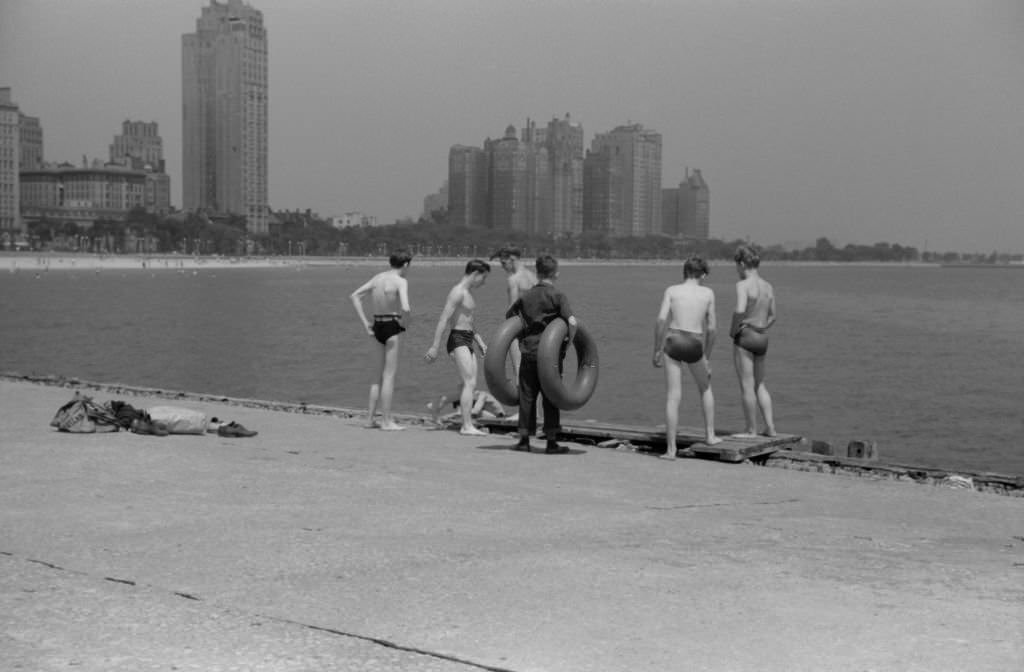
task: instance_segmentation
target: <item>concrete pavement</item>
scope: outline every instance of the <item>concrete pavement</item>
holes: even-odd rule
[[[243,423],[261,434],[248,440],[203,436],[73,435],[54,432],[47,423],[72,390],[4,380],[0,390],[0,670],[475,670],[1024,670],[1024,499],[959,490],[691,460],[673,462],[583,445],[564,457],[517,453],[505,437],[469,438],[415,427],[395,434],[360,428],[359,420],[89,391],[99,402],[118,397],[136,406],[182,405]]]

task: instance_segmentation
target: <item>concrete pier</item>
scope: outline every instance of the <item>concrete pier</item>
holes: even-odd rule
[[[50,671],[229,670],[575,671],[776,670],[1024,670],[1024,498],[697,460],[667,462],[638,454],[579,445],[567,456],[511,452],[512,437],[473,438],[415,427],[397,433],[363,429],[358,418],[306,415],[187,399],[174,402],[260,431],[255,438],[56,433],[47,422],[72,393],[64,388],[0,379],[0,670]],[[143,409],[169,400],[87,391],[98,401],[119,398]]]

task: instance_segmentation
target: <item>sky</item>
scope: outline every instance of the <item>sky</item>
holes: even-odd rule
[[[678,186],[688,168],[700,168],[711,189],[711,236],[805,245],[824,235],[837,245],[886,241],[933,251],[1024,252],[1024,0],[747,0],[253,0],[269,32],[269,204],[275,209],[310,208],[326,216],[361,210],[384,223],[421,215],[422,200],[446,180],[448,149],[455,144],[477,145],[533,118],[540,125],[568,113],[584,127],[586,147],[595,134],[632,121],[663,136],[663,187]],[[158,121],[175,205],[181,206],[181,34],[192,32],[206,0],[0,0],[0,86],[8,86],[23,112],[42,119],[46,160],[81,162],[81,155],[104,158],[124,119]]]

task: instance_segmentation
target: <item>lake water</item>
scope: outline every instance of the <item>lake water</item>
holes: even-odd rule
[[[1023,300],[1024,270],[838,265],[834,266],[765,266],[762,274],[777,287],[779,322],[772,332],[767,378],[779,430],[833,442],[840,449],[857,437],[877,440],[883,460],[939,467],[1024,473]],[[348,294],[376,270],[365,265],[253,269],[200,269],[197,274],[169,269],[89,272],[3,273],[0,279],[0,371],[75,376],[84,379],[246,397],[364,408],[375,354],[349,303]],[[590,403],[572,417],[648,425],[664,423],[664,373],[650,365],[653,320],[664,288],[682,278],[678,265],[563,265],[560,284],[598,341],[601,363],[599,388]],[[430,365],[422,361],[447,290],[461,276],[461,267],[414,264],[409,275],[415,320],[404,345],[396,394],[396,410],[425,412],[424,404],[436,394],[456,390],[455,368],[445,357]],[[719,429],[742,430],[742,413],[728,338],[722,334],[712,357]],[[505,303],[504,274],[499,268],[478,292],[478,329],[487,337],[501,321]],[[717,315],[725,332],[733,308],[735,273],[731,266],[714,266],[707,283],[718,296]],[[681,424],[701,424],[695,388],[685,386]]]

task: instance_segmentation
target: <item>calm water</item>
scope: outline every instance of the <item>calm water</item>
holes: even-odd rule
[[[773,331],[768,378],[779,429],[844,445],[852,438],[875,438],[885,460],[952,468],[1024,473],[1024,412],[1021,364],[1024,359],[1024,305],[1019,296],[1024,270],[843,266],[768,267],[761,270],[776,287],[780,320]],[[201,270],[195,275],[165,269],[91,272],[7,273],[0,274],[0,371],[74,376],[86,379],[247,397],[364,407],[375,353],[349,305],[348,294],[376,269],[341,267]],[[649,425],[663,423],[663,373],[650,365],[652,324],[663,288],[681,278],[675,266],[564,266],[560,283],[600,344],[601,370],[597,394],[575,417]],[[414,265],[410,277],[415,321],[403,349],[395,406],[419,413],[430,397],[457,388],[454,367],[445,358],[431,365],[423,361],[446,292],[461,274],[459,267]],[[742,429],[742,417],[728,339],[722,337],[712,357],[719,429]],[[478,328],[487,336],[500,321],[505,302],[503,273],[499,270],[479,292]],[[707,284],[717,292],[719,321],[727,326],[733,303],[734,269],[716,265]],[[684,389],[682,424],[700,424],[696,393],[691,385]]]

